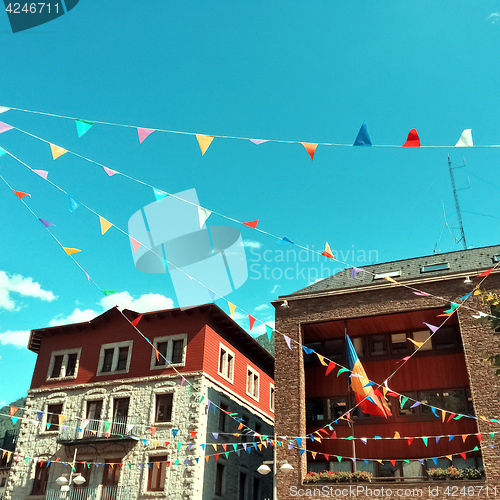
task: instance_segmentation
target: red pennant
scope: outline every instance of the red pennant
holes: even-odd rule
[[[390,462],[394,467],[395,465],[395,460],[390,460]]]
[[[329,454],[324,454],[325,457],[328,462],[329,459]]]
[[[334,430],[330,438],[332,439],[336,439],[337,438],[336,431]]]
[[[416,129],[411,129],[408,135],[408,137],[406,141],[403,145],[403,147],[420,147],[420,140],[417,132]]]
[[[155,433],[157,428],[155,427],[150,427],[151,434],[153,437]]]
[[[222,443],[222,448],[223,446],[224,451],[227,451],[227,444]]]
[[[215,458],[217,462],[218,461],[219,455],[220,454],[215,454]]]
[[[250,315],[248,315],[249,321],[249,329],[251,330],[256,320],[257,319]]]
[[[331,361],[330,361],[326,371],[326,375],[327,375],[335,368],[336,364],[335,362]]]
[[[165,447],[169,447],[167,446],[171,443],[169,442],[165,442]]]
[[[59,462],[60,458],[57,458],[55,461],[55,462]]]
[[[143,315],[141,313],[141,315],[136,318],[136,319],[131,322],[131,324],[135,327],[137,326],[141,319],[142,319]]]
[[[110,437],[110,433],[108,432],[104,432],[105,437],[108,439]]]
[[[461,455],[460,456],[465,460],[466,458],[466,453],[464,452],[459,454]]]
[[[11,406],[10,409],[10,417],[11,417],[17,412],[18,408],[18,407]]]
[[[32,197],[31,196],[31,195],[27,193],[19,191],[17,191],[13,190],[14,194],[16,194],[16,197],[17,195],[19,199],[21,199],[26,196]]]
[[[197,431],[190,431],[191,438],[194,439],[197,433]]]
[[[44,462],[43,458],[41,461],[40,459],[40,463],[39,461],[40,464],[40,467],[42,467]]]
[[[121,463],[119,464],[121,469],[123,469],[123,465],[125,464]]]
[[[260,220],[253,220],[255,221],[243,222],[242,224],[252,228],[254,229],[256,228],[259,221]]]
[[[493,268],[490,269],[482,273],[477,275],[477,277],[485,277],[489,276],[489,274],[495,269]]]
[[[451,413],[447,420],[448,423],[452,418],[456,416],[456,415],[455,413]]]
[[[326,435],[328,435],[328,431],[327,433],[326,429],[322,428],[318,430],[320,431],[318,432],[321,432],[325,434]]]
[[[481,441],[481,434],[476,434],[477,440],[478,438],[479,444]]]
[[[399,394],[392,392],[387,392],[386,396],[387,395],[393,397],[399,397]]]
[[[408,438],[408,445],[412,445],[411,444],[414,438]]]
[[[383,396],[381,392],[380,392],[378,388],[374,390],[374,394],[377,396],[382,398]]]

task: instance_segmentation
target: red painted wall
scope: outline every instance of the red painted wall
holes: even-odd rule
[[[274,417],[274,413],[270,411],[270,386],[274,379],[268,375],[246,356],[230,345],[232,344],[209,326],[206,326],[205,332],[205,354],[203,368],[205,372],[216,380],[228,387],[236,394],[255,406],[272,418]],[[235,354],[233,384],[223,377],[219,375],[218,371],[219,355],[219,347],[221,343]],[[246,394],[247,370],[247,365],[256,370],[259,374],[260,383],[259,392],[259,402]]]

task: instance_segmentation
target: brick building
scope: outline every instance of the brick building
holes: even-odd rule
[[[302,455],[296,450],[277,449],[278,460],[288,460],[295,470],[289,475],[278,475],[278,495],[280,499],[292,497],[290,487],[306,496],[313,486],[302,484],[307,471],[367,471],[373,473],[374,483],[397,482],[423,484],[427,479],[426,469],[450,466],[484,468],[486,485],[500,484],[500,464],[496,433],[490,441],[489,433],[500,431],[499,424],[467,416],[500,418],[500,382],[495,376],[495,369],[483,361],[484,353],[500,353],[498,337],[489,326],[477,326],[473,317],[479,311],[490,313],[477,296],[471,295],[430,339],[431,331],[423,323],[440,326],[447,317],[440,316],[481,281],[476,275],[497,265],[500,259],[500,245],[367,266],[352,279],[352,270],[348,269],[276,301],[276,329],[315,352],[294,347],[290,349],[278,334],[275,347],[276,412],[275,429],[278,436],[303,437],[302,447],[310,450]],[[387,397],[392,415],[387,418],[363,414],[358,407],[349,414],[352,422],[338,418],[357,404],[348,386],[348,373],[335,377],[336,369],[328,375],[315,353],[346,367],[345,332],[349,335],[370,380],[380,384],[396,370],[388,385],[400,397]],[[490,291],[500,291],[500,273],[494,270],[481,287]],[[318,434],[331,439],[313,440],[307,436],[320,429],[329,431]],[[418,353],[412,341],[425,342]],[[374,439],[375,437],[394,438],[398,432],[401,439]],[[420,289],[431,296],[414,294]],[[413,437],[429,437],[426,441],[422,439],[407,440]],[[403,285],[391,283],[389,277]],[[401,360],[412,356],[405,364]],[[315,459],[309,451],[317,452]]]
[[[28,348],[38,355],[5,494],[7,500],[33,498],[60,499],[61,491],[55,480],[62,475],[69,479],[73,457],[76,450],[76,472],[87,480],[82,486],[72,486],[71,498],[75,500],[129,500],[141,498],[220,500],[227,499],[258,500],[271,496],[271,478],[264,478],[255,471],[263,461],[272,458],[272,450],[265,437],[273,435],[273,357],[219,308],[210,304],[183,310],[175,309],[144,314],[137,326],[158,350],[159,356],[130,324],[139,314],[114,308],[89,322],[35,330],[31,331]]]

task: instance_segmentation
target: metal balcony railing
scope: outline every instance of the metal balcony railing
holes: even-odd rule
[[[64,492],[59,489],[48,489],[45,496],[46,500],[131,500],[131,488],[119,486],[105,486],[99,485],[96,487],[72,487],[68,492]]]
[[[123,439],[136,438],[140,429],[137,427],[138,419],[134,417],[118,417],[110,421],[86,419],[81,419],[66,421],[60,426],[57,441],[61,443],[73,441],[84,440],[88,441],[108,439]]]

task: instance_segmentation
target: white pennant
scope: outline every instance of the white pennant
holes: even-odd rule
[[[10,108],[2,106],[0,106],[0,114],[5,112],[9,110],[10,110]]]
[[[462,133],[461,137],[460,138],[456,144],[455,147],[473,147],[473,141],[471,131],[471,129],[465,129]]]
[[[199,220],[200,224],[200,228],[202,228],[205,223],[206,220],[208,219],[212,212],[202,207],[198,207]]]

